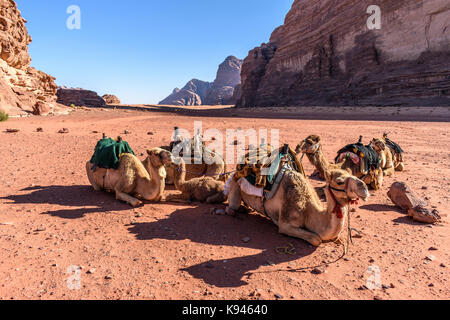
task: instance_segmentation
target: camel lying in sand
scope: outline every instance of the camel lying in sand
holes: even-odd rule
[[[95,172],[92,171],[92,164],[87,161],[86,168],[88,178],[91,184],[96,191],[105,190],[115,192],[117,200],[124,201],[135,207],[143,203],[139,200],[131,195],[137,195],[145,200],[152,201],[159,201],[163,194],[165,187],[165,182],[166,172],[164,166],[174,162],[170,152],[159,148],[155,148],[147,151],[148,155],[147,159],[142,163],[138,158],[131,154],[125,154],[121,156],[118,170],[97,168]]]
[[[232,179],[230,183],[228,196],[229,206],[227,210],[227,214],[234,214],[240,207],[242,201],[254,210],[267,216],[279,227],[279,233],[302,239],[315,246],[319,246],[323,241],[330,241],[338,239],[343,229],[348,212],[348,206],[351,202],[356,201],[360,198],[366,201],[370,195],[365,183],[343,170],[325,171],[325,176],[328,182],[325,192],[328,207],[323,208],[321,201],[307,178],[296,172],[292,171],[284,175],[278,190],[273,198],[265,201],[259,197],[249,195],[241,191],[238,182]]]
[[[378,154],[381,160],[380,167],[383,172],[384,176],[390,176],[394,175],[395,171],[393,160],[393,156],[390,150],[386,145],[384,141],[380,139],[373,139],[371,144],[374,149]]]
[[[192,159],[192,163],[185,164],[186,166],[186,181],[204,176],[213,178],[214,180],[218,180],[225,181],[226,179],[224,174],[225,170],[225,163],[222,157],[217,153],[206,148],[204,149],[205,153],[202,159],[202,163],[198,164],[194,163],[194,159]],[[173,185],[174,183],[175,172],[173,166],[166,166],[167,177],[166,180],[166,184]],[[178,143],[172,142],[170,147],[166,147],[162,148],[172,152],[177,144]],[[211,161],[206,162],[204,158],[205,156],[210,158]],[[178,155],[183,157],[183,154]]]
[[[405,168],[403,160],[403,150],[401,150],[400,146],[388,139],[388,134],[384,132],[383,138],[379,139],[384,142],[387,148],[386,149],[390,151],[392,158],[394,169],[396,171],[400,171],[398,172],[404,171]]]
[[[174,173],[174,182],[176,189],[182,192],[181,197],[182,201],[194,201],[205,202],[210,204],[215,203],[223,203],[226,199],[224,192],[224,182],[215,180],[211,177],[194,178],[186,182],[186,165],[183,158],[177,158],[173,164],[167,166],[172,169]],[[169,197],[165,200],[178,200],[175,198]]]
[[[354,164],[352,160],[347,158],[339,163],[335,164],[330,163],[324,156],[320,137],[316,135],[309,136],[298,145],[295,152],[298,154],[302,153],[306,155],[311,164],[317,169],[321,177],[325,180],[325,172],[332,170],[344,170],[358,178],[363,180],[366,184],[377,190],[380,188],[383,182],[383,172],[373,172],[367,175],[363,175],[360,171],[360,167]]]

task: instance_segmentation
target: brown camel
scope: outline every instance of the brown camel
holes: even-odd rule
[[[384,141],[380,139],[373,139],[371,144],[374,149],[378,154],[381,160],[380,167],[383,172],[384,176],[390,176],[394,175],[395,171],[393,160],[393,156],[391,151],[386,145]]]
[[[395,171],[400,171],[398,172],[404,171],[405,168],[403,160],[403,150],[400,151],[402,152],[396,152],[396,150],[390,146],[387,142],[388,141],[393,142],[388,139],[388,134],[384,132],[383,138],[379,140],[381,140],[386,144],[387,148],[391,151],[393,164]]]
[[[147,151],[148,156],[143,163],[138,158],[131,154],[125,154],[121,156],[118,170],[98,168],[93,172],[91,163],[87,161],[86,168],[88,178],[91,184],[96,191],[105,190],[115,192],[117,200],[124,201],[135,207],[143,203],[139,200],[131,195],[135,195],[149,201],[160,201],[165,188],[165,180],[166,174],[164,165],[172,163],[173,159],[170,152],[156,148]]]
[[[383,182],[383,174],[381,171],[377,172],[371,172],[368,174],[361,173],[360,167],[354,163],[351,159],[347,158],[336,164],[330,163],[326,158],[323,153],[321,139],[318,135],[314,135],[309,136],[298,145],[295,152],[298,154],[302,153],[306,155],[311,164],[317,169],[321,177],[325,180],[325,172],[332,170],[344,170],[358,178],[363,180],[366,184],[376,190],[380,188]]]
[[[242,192],[237,181],[231,179],[228,196],[229,206],[227,210],[227,214],[234,214],[240,207],[242,201],[259,213],[265,214],[269,218],[279,227],[279,233],[302,239],[315,246],[319,246],[323,241],[330,241],[338,239],[343,229],[348,213],[348,206],[351,202],[356,201],[360,198],[366,201],[370,195],[365,183],[343,170],[334,170],[324,172],[328,182],[325,192],[328,207],[324,208],[317,194],[307,178],[296,172],[292,171],[285,174],[275,195],[272,199],[264,201],[261,197],[251,196]]]
[[[223,203],[226,199],[224,192],[224,182],[218,181],[211,177],[192,178],[192,179],[186,182],[186,165],[183,158],[177,158],[176,161],[168,166],[174,171],[174,182],[176,189],[182,192],[181,197],[182,201],[194,201],[205,202],[209,204],[216,203]],[[167,197],[168,201],[178,199],[171,197]]]
[[[186,181],[196,178],[203,177],[203,176],[210,177],[216,180],[226,181],[227,177],[224,175],[225,169],[225,163],[223,159],[219,154],[214,151],[204,148],[205,153],[202,158],[202,163],[198,164],[192,159],[191,163],[186,164]],[[167,176],[166,180],[166,184],[170,185],[174,185],[174,180],[175,174],[173,166],[166,166]],[[175,146],[184,141],[179,141],[177,142],[172,142],[170,147],[164,147],[162,148],[171,152],[172,152]],[[205,161],[205,157],[209,157],[208,162]],[[179,156],[183,156],[182,152]]]

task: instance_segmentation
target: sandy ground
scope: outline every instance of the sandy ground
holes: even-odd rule
[[[406,181],[444,215],[448,214],[450,177],[450,137],[448,108],[435,109],[438,116],[430,116],[431,108],[419,109],[418,116],[413,116],[411,112],[398,115],[391,113],[388,119],[403,119],[407,116],[411,122],[386,121],[385,110],[374,110],[377,121],[331,120],[298,120],[302,117],[309,119],[313,112],[304,108],[303,116],[287,109],[276,118],[272,110],[260,110],[253,119],[248,111],[201,109],[201,113],[175,108],[134,107],[127,110],[78,110],[67,116],[12,119],[0,125],[0,299],[342,299],[449,299],[450,231],[446,215],[442,225],[432,226],[415,223],[391,204],[386,195],[389,186],[395,181]],[[368,140],[389,130],[392,138],[406,150],[406,171],[386,179],[383,188],[353,213],[352,225],[363,233],[362,238],[356,238],[346,258],[333,263],[342,254],[342,247],[332,242],[315,248],[302,241],[278,234],[276,226],[258,214],[234,217],[208,215],[211,206],[197,204],[147,203],[142,207],[135,209],[116,201],[113,195],[93,191],[86,178],[84,164],[89,159],[102,132],[114,137],[129,129],[125,138],[141,158],[147,148],[169,144],[172,129],[175,125],[192,130],[194,120],[203,120],[203,128],[276,128],[280,130],[281,141],[294,146],[311,133],[322,135],[325,154],[331,160],[339,148],[358,139],[360,133]],[[373,273],[367,272],[370,265],[379,268],[382,289],[370,290],[364,287]],[[279,254],[274,250],[278,247],[286,247],[290,243],[297,249],[294,255]],[[327,108],[315,118],[339,118]],[[321,274],[313,274],[309,268],[325,263]],[[10,134],[3,132],[8,128],[20,128],[21,132]],[[311,174],[314,168],[304,159],[306,173]],[[76,272],[69,271],[71,266],[80,266],[79,283]],[[69,128],[69,134],[57,134],[61,128]],[[315,186],[323,185],[323,181],[311,180]],[[355,112],[348,111],[344,118],[353,117]],[[360,117],[365,119],[366,112],[359,110]],[[35,132],[41,126],[45,132]]]

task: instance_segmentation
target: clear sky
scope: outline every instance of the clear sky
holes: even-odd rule
[[[269,40],[272,31],[282,23],[294,0],[128,0],[124,1],[110,0],[16,0],[24,18],[28,20],[27,27],[33,41],[30,47],[33,66],[57,78],[57,84],[72,87],[80,87],[96,91],[101,95],[108,93],[116,94],[125,103],[156,103],[168,96],[175,87],[181,87],[193,77],[206,81],[213,81],[219,64],[230,54],[242,59],[247,56],[249,50]],[[69,30],[66,26],[66,21],[69,16],[66,11],[70,5],[78,5],[81,10],[81,30]]]

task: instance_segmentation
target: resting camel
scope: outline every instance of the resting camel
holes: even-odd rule
[[[400,171],[398,172],[404,171],[405,168],[403,160],[403,154],[402,156],[403,150],[401,150],[402,152],[396,152],[395,149],[396,148],[392,149],[389,145],[388,141],[394,144],[393,142],[388,139],[388,134],[386,133],[385,132],[382,139],[379,139],[385,143],[388,150],[390,150],[392,157],[393,164],[395,171]],[[397,147],[399,147],[398,144]]]
[[[298,154],[302,153],[306,155],[311,164],[317,169],[321,177],[325,179],[325,172],[331,170],[339,169],[344,170],[358,178],[363,180],[366,184],[377,190],[381,187],[383,180],[383,172],[374,173],[374,177],[370,174],[364,176],[360,171],[360,167],[354,164],[352,160],[347,158],[339,163],[335,164],[330,163],[324,156],[320,137],[316,135],[309,136],[298,145],[295,152]]]
[[[202,163],[198,164],[194,163],[194,159],[192,159],[192,163],[185,164],[186,166],[186,180],[190,180],[194,178],[198,178],[203,176],[210,177],[216,180],[226,181],[226,178],[224,174],[225,170],[225,163],[222,157],[217,153],[204,147],[203,151],[205,151],[202,159]],[[167,176],[166,180],[166,184],[170,185],[174,185],[174,179],[175,175],[174,168],[170,166],[166,166]],[[183,141],[179,141],[177,142],[172,142],[170,146],[162,148],[172,152],[176,145]],[[204,157],[209,157],[211,161],[206,162]],[[179,156],[183,156],[182,152]]]
[[[155,148],[147,151],[148,155],[147,159],[142,163],[138,158],[131,154],[124,154],[120,159],[120,165],[117,170],[109,169],[97,168],[95,172],[92,171],[92,164],[87,161],[86,168],[88,178],[91,184],[96,191],[107,190],[115,192],[117,200],[124,201],[135,207],[143,203],[139,200],[131,195],[139,195],[143,200],[154,201],[160,201],[165,188],[165,182],[166,172],[164,166],[173,162],[171,152],[159,148]]]
[[[348,206],[351,202],[356,201],[360,198],[366,201],[370,195],[364,182],[342,170],[334,170],[324,172],[328,182],[325,192],[328,207],[323,208],[321,201],[307,178],[296,172],[292,171],[285,174],[275,195],[272,199],[263,201],[261,197],[251,196],[241,191],[238,183],[234,178],[230,181],[228,197],[229,205],[227,209],[227,214],[233,214],[240,208],[242,200],[254,210],[267,216],[279,227],[279,233],[302,239],[315,246],[319,246],[323,241],[330,241],[338,239],[343,229],[348,212]]]
[[[371,144],[374,149],[378,154],[381,159],[380,168],[382,169],[384,176],[390,176],[394,175],[395,171],[393,160],[393,156],[391,151],[386,145],[384,141],[380,139],[373,139]]]
[[[211,177],[206,177],[194,178],[186,182],[186,165],[183,158],[177,158],[175,162],[167,166],[172,169],[174,173],[174,182],[176,189],[182,192],[181,199],[184,201],[194,201],[205,202],[209,204],[216,203],[223,203],[226,199],[224,192],[224,182],[215,180]],[[175,199],[167,197],[168,202]]]

